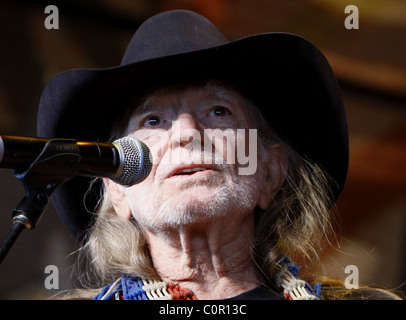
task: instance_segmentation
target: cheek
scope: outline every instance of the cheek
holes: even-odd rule
[[[154,166],[159,162],[168,147],[169,139],[169,135],[167,131],[158,129],[153,130],[147,129],[141,129],[130,133],[129,135],[145,143],[148,147],[151,153]]]
[[[135,218],[141,212],[151,212],[152,208],[150,206],[154,205],[155,201],[153,201],[153,198],[156,197],[156,193],[153,188],[152,178],[148,178],[139,185],[135,185],[125,190],[125,195],[132,213]]]
[[[237,148],[238,144],[236,130],[229,129],[225,130],[217,129],[204,129],[204,140],[202,148],[204,148],[204,152],[207,153],[213,154],[217,157],[223,161],[225,161],[228,165],[232,165],[236,164]]]

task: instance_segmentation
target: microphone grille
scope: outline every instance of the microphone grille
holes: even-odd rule
[[[152,167],[152,156],[148,147],[142,142],[132,137],[125,137],[114,141],[113,143],[117,146],[120,153],[122,168],[118,173],[117,177],[112,180],[124,186],[131,186],[141,182],[147,178],[151,171]]]

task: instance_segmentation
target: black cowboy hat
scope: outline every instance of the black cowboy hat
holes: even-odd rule
[[[285,33],[264,33],[230,41],[208,20],[193,12],[182,10],[163,12],[144,21],[130,42],[120,65],[112,68],[70,70],[57,75],[48,83],[41,97],[38,115],[38,135],[42,137],[72,138],[87,141],[104,141],[108,139],[112,123],[137,93],[157,84],[201,78],[214,78],[231,83],[256,104],[273,129],[301,155],[311,159],[323,168],[337,184],[332,184],[333,200],[337,199],[343,189],[348,167],[348,136],[346,118],[340,91],[332,69],[324,56],[313,44],[298,36]],[[84,197],[89,187],[89,178],[75,177],[58,188],[51,199],[62,220],[76,239],[81,239],[91,220],[91,211],[95,203],[89,204],[90,210],[85,206]]]

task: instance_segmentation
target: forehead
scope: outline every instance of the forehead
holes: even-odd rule
[[[165,101],[168,103],[172,103],[178,100],[191,100],[195,99],[197,100],[214,99],[229,102],[239,106],[243,109],[247,109],[246,99],[244,97],[236,88],[229,84],[222,81],[214,80],[208,80],[204,81],[195,82],[188,84],[180,84],[164,86],[154,90],[144,97],[138,105],[133,105],[134,109],[133,110],[134,114],[139,114],[149,110],[151,108],[161,104]]]

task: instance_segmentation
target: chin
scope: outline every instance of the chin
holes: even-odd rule
[[[254,205],[241,201],[241,199],[236,199],[235,195],[225,195],[217,190],[215,195],[209,193],[203,194],[203,192],[195,194],[189,197],[189,194],[185,194],[181,199],[177,198],[172,198],[168,201],[163,202],[155,214],[150,216],[147,223],[150,228],[158,229],[177,228],[195,224],[202,224],[211,223],[222,220],[226,217],[234,216],[238,214],[245,215],[253,210]]]
[[[189,185],[180,192],[167,189],[162,193],[153,202],[149,201],[145,201],[133,202],[132,211],[135,219],[143,226],[150,229],[162,230],[170,228],[177,228],[188,225],[209,223],[229,217],[239,215],[244,216],[253,211],[256,204],[256,198],[257,190],[253,188],[254,184],[244,183],[240,184],[236,183],[222,183],[224,184],[214,186],[202,184]]]

